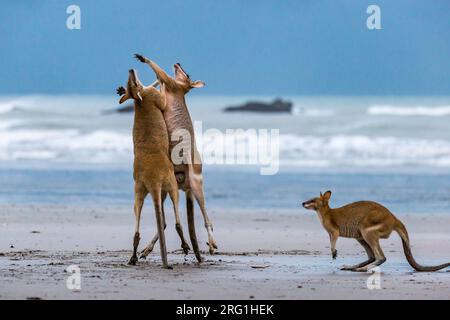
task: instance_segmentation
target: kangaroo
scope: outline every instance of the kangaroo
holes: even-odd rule
[[[408,233],[403,223],[399,220],[385,207],[375,202],[367,201],[361,201],[352,203],[339,208],[333,209],[329,207],[329,200],[331,196],[331,191],[328,191],[324,194],[302,203],[302,206],[307,209],[316,211],[323,226],[330,236],[331,250],[333,259],[337,258],[336,242],[339,236],[356,239],[364,248],[368,256],[368,260],[359,264],[351,266],[345,266],[340,269],[345,270],[363,272],[380,265],[384,263],[386,259],[379,243],[379,239],[387,239],[393,231],[397,232],[401,238],[405,255],[408,262],[416,271],[425,272],[436,271],[450,266],[450,262],[436,266],[423,266],[417,263],[413,257],[410,245]]]
[[[165,107],[163,99],[159,91],[152,86],[144,87],[138,78],[136,71],[132,69],[129,73],[127,88],[119,87],[116,92],[121,96],[119,103],[121,104],[129,99],[133,99],[135,110],[133,132],[134,154],[134,168],[133,175],[135,183],[134,188],[135,198],[134,202],[135,224],[135,230],[133,244],[133,254],[129,261],[129,265],[135,265],[137,261],[137,249],[140,239],[139,229],[141,212],[145,197],[150,193],[154,204],[158,233],[160,241],[161,257],[164,268],[171,268],[168,264],[165,238],[164,234],[165,220],[163,204],[168,193],[170,196],[175,214],[177,232],[182,242],[182,248],[188,253],[189,246],[184,239],[178,209],[179,196],[177,183],[169,156],[169,141],[167,129],[162,113]]]
[[[203,188],[202,165],[199,153],[196,146],[193,125],[185,100],[185,95],[193,88],[201,88],[206,84],[200,80],[192,81],[189,76],[183,69],[179,63],[174,64],[174,77],[171,77],[154,62],[141,55],[137,54],[135,56],[139,61],[148,65],[154,72],[160,84],[160,88],[165,100],[166,107],[163,112],[170,138],[176,137],[187,133],[190,140],[190,145],[187,150],[183,150],[183,162],[180,164],[174,163],[174,169],[178,184],[179,189],[185,191],[189,233],[194,252],[199,263],[202,260],[195,231],[194,216],[194,208],[193,199],[195,198],[201,210],[208,235],[209,254],[213,254],[217,246],[213,236],[213,227],[206,210]],[[140,256],[144,258],[152,251],[154,245],[158,239],[158,235],[155,236]],[[182,140],[171,140],[170,145],[170,154]]]

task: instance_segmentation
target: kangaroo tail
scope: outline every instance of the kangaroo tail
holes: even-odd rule
[[[189,190],[185,192],[186,196],[186,206],[187,210],[188,226],[189,234],[192,246],[192,248],[195,254],[196,258],[199,263],[203,260],[201,256],[197,238],[195,230],[194,207],[193,196],[190,190]]]
[[[416,271],[421,272],[427,272],[436,271],[450,266],[450,263],[447,263],[436,266],[423,266],[417,263],[414,258],[411,251],[408,233],[405,227],[401,221],[397,220],[396,226],[395,226],[394,230],[398,233],[402,240],[403,247],[406,258],[409,263]]]

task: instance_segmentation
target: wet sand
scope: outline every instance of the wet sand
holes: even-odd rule
[[[172,270],[162,270],[157,249],[145,260],[140,260],[136,266],[128,266],[133,233],[134,217],[130,208],[115,207],[107,208],[51,206],[0,206],[0,299],[450,299],[450,272],[415,273],[405,260],[399,237],[395,234],[381,243],[388,260],[381,268],[380,289],[368,289],[367,282],[371,274],[340,271],[339,266],[360,262],[365,259],[362,248],[352,239],[338,239],[338,259],[332,260],[329,251],[328,237],[320,225],[314,213],[308,213],[303,210],[240,210],[236,209],[210,210],[215,226],[215,237],[220,249],[214,257],[204,252],[205,263],[197,264],[192,253],[186,256],[179,251],[179,242],[173,224],[173,215],[167,211],[168,227],[166,233]],[[397,216],[406,224],[409,231],[415,257],[421,264],[435,264],[450,261],[450,217],[437,215],[405,215]],[[141,249],[155,232],[153,212],[147,208],[143,213]],[[71,265],[78,265],[81,271],[81,290],[70,291],[65,285],[69,274],[65,269]],[[207,250],[205,232],[199,213],[197,219],[197,233],[203,250]]]

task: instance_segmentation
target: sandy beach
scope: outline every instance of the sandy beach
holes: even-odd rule
[[[445,1],[333,1],[164,1],[130,0],[125,7],[122,1],[2,1],[0,8],[0,71],[0,223],[0,301],[7,300],[174,300],[170,304],[192,304],[205,300],[245,300],[240,305],[270,304],[270,300],[450,300],[450,0]],[[179,212],[185,240],[191,247],[186,210],[193,201],[195,206],[195,228],[204,260],[199,264],[192,250],[183,253],[173,211]],[[154,209],[159,212],[165,197],[167,259],[161,260],[159,242],[145,259],[134,263],[157,233]],[[354,316],[356,311],[340,306],[327,311]],[[227,316],[247,317],[256,313],[233,309]],[[212,247],[210,216],[217,250],[210,255],[208,241]],[[408,255],[407,261],[400,236],[394,232],[385,240],[391,230],[400,231]],[[409,262],[421,271],[449,266],[436,272],[416,272]],[[292,309],[297,317],[306,313],[297,305]],[[401,221],[409,232],[386,212],[385,207]],[[354,272],[341,269],[363,270],[382,263],[368,272]],[[279,318],[291,310],[282,309],[272,316]],[[187,318],[193,314],[184,310],[175,314]],[[155,311],[167,312],[159,301]],[[323,308],[314,306],[314,313],[322,315]],[[56,314],[52,305],[45,316]],[[359,238],[337,238],[340,234]]]
[[[179,250],[179,242],[173,226],[173,215],[167,211],[168,227],[166,233],[172,270],[161,269],[158,250],[134,266],[127,265],[131,247],[134,218],[131,209],[126,207],[64,206],[20,206],[2,205],[0,209],[0,299],[450,299],[450,273],[446,270],[433,273],[416,273],[408,264],[404,256],[399,237],[395,235],[381,242],[388,260],[381,268],[380,281],[381,288],[369,290],[366,283],[371,274],[340,271],[339,266],[360,262],[365,258],[362,248],[352,239],[338,239],[338,259],[332,261],[329,251],[328,237],[320,225],[315,214],[302,210],[240,210],[236,209],[210,210],[215,224],[215,235],[220,249],[214,257],[204,252],[205,263],[198,265],[192,253],[185,257]],[[441,215],[397,215],[408,227],[415,257],[421,264],[435,264],[449,261],[450,247],[450,217]],[[155,232],[153,212],[148,206],[143,213],[141,249]],[[66,280],[69,275],[65,270],[69,265],[78,265],[81,271],[81,290],[72,291],[67,289]],[[197,232],[203,250],[207,250],[205,229],[197,212]]]

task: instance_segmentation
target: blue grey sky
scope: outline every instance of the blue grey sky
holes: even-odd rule
[[[224,1],[202,0],[127,1],[85,0],[52,0],[20,1],[2,0],[0,15],[0,94],[112,94],[116,85],[125,83],[129,67],[137,68],[146,82],[153,81],[153,76],[147,69],[132,58],[133,52],[143,53],[169,71],[174,62],[180,62],[193,78],[204,80],[207,84],[202,94],[235,94],[350,95],[450,95],[450,1],[386,0],[367,1],[363,0],[230,0]],[[366,7],[374,3],[381,7],[382,30],[367,30],[366,25]],[[81,7],[81,30],[67,30],[66,25],[66,7],[75,3]]]

